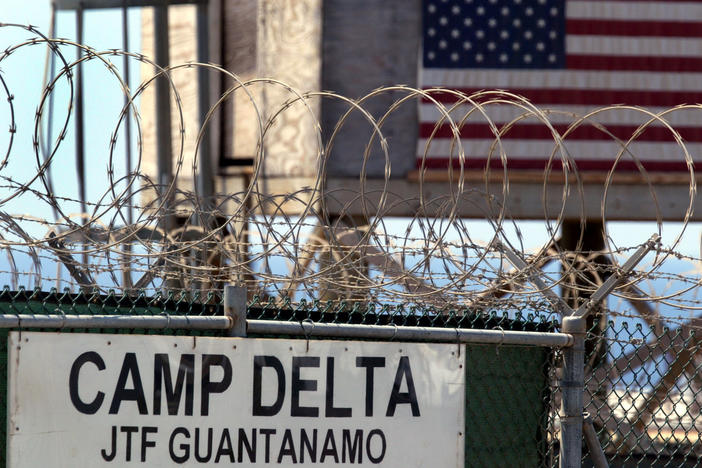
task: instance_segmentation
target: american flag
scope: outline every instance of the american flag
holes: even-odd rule
[[[553,110],[548,118],[562,135],[574,119],[571,113],[583,115],[599,107],[618,104],[642,107],[655,114],[680,104],[702,103],[702,0],[619,0],[423,0],[423,41],[420,80],[422,88],[447,87],[469,94],[488,89],[502,89],[524,96],[540,108]],[[510,169],[542,169],[555,148],[548,127],[531,118],[517,123],[502,139]],[[427,142],[442,114],[426,98],[420,105],[420,124],[417,165],[426,168],[444,168],[451,164],[458,167],[457,148],[451,148],[452,134],[449,124],[442,124],[427,148]],[[684,154],[668,129],[658,122],[638,137],[630,149],[649,171],[686,171]],[[565,146],[580,170],[609,170],[621,147],[609,135],[592,125],[585,125],[567,137]],[[461,139],[466,158],[466,168],[484,168],[495,136],[483,117],[474,112],[461,128]],[[702,108],[671,111],[665,118],[680,134],[694,160],[702,155]],[[634,109],[620,109],[596,115],[592,119],[626,142],[650,117]],[[513,106],[491,105],[487,113],[499,128],[523,112]],[[625,155],[616,168],[623,170],[636,170],[635,161]],[[447,94],[437,97],[448,108],[456,99]],[[493,152],[489,165],[500,168],[499,156]],[[465,109],[452,115],[458,120],[465,114]]]

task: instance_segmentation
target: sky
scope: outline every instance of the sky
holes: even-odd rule
[[[38,167],[32,144],[35,131],[35,115],[40,104],[46,68],[46,47],[35,46],[23,47],[0,62],[1,73],[13,97],[16,132],[8,165],[2,170],[1,175],[26,184],[35,177]],[[109,187],[107,173],[111,135],[116,127],[124,99],[118,82],[101,63],[96,60],[84,65],[86,171],[88,200],[98,200]],[[98,51],[123,48],[121,21],[123,13],[118,9],[90,10],[85,12],[83,43]],[[51,174],[57,196],[73,199],[78,198],[75,152],[75,129],[74,114],[68,124],[65,140],[60,144],[51,164]],[[50,30],[51,10],[49,0],[29,0],[24,2],[0,2],[0,23],[30,24],[48,36]],[[53,124],[50,136],[55,140],[66,120],[70,99],[69,88],[65,77],[57,82],[53,96],[53,107],[46,101],[42,111],[45,130],[50,113]],[[52,218],[51,207],[32,194],[24,194],[4,204],[3,209],[9,212],[22,212],[45,218]],[[56,13],[56,30],[54,37],[76,41],[76,16],[74,12],[61,11]],[[0,49],[38,37],[19,27],[2,27],[0,31]],[[129,48],[134,51],[140,51],[140,9],[130,9],[128,20],[130,25]],[[124,161],[125,139],[123,130],[118,136],[115,158],[115,171],[118,176],[125,173],[126,167]],[[0,108],[0,129],[9,129],[11,121],[9,107]],[[130,83],[133,88],[138,84],[139,66],[133,61],[130,65]],[[75,60],[77,52],[75,47],[67,46],[60,49],[67,61]],[[78,203],[64,202],[66,214],[79,212]],[[9,132],[0,131],[0,148],[5,149],[9,142]],[[120,74],[122,67],[122,57],[110,57]],[[5,186],[0,192],[0,200],[15,192]],[[41,192],[46,192],[39,180],[30,186]],[[50,135],[47,129],[43,135]]]

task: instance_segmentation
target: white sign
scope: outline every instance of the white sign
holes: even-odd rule
[[[463,467],[465,379],[463,353],[454,345],[429,344],[186,337],[12,332],[9,339],[8,428],[8,467],[107,467],[139,465],[152,467],[229,465],[248,466],[270,465],[334,467],[344,465],[403,467]]]

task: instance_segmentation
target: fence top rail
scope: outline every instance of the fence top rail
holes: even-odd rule
[[[309,321],[295,322],[281,322],[265,320],[247,320],[247,333],[252,334],[280,334],[309,337],[324,337],[369,338],[383,340],[447,342],[508,345],[525,345],[555,347],[567,347],[572,345],[573,337],[569,334],[553,332],[513,331],[497,329],[488,330],[472,329],[420,327],[416,326],[406,327],[390,325],[370,325],[327,323],[321,323]]]
[[[373,325],[322,323],[307,320],[299,322],[290,322],[248,319],[246,332],[257,335],[270,335],[274,334],[309,337],[359,338],[385,340],[446,342],[563,347],[571,346],[573,341],[572,335],[563,333],[518,331],[495,329],[490,330],[384,325]],[[21,314],[0,314],[0,328],[12,328],[83,329],[117,328],[134,329],[179,329],[202,330],[229,330],[234,323],[229,316],[177,316],[165,314],[159,315],[43,315]]]
[[[179,329],[202,330],[228,330],[232,325],[232,318],[225,316],[196,316],[170,315],[165,313],[158,315],[66,315],[0,314],[0,329],[14,328],[25,329],[33,328],[64,329],[81,329],[85,328],[92,329],[110,328],[139,329]]]

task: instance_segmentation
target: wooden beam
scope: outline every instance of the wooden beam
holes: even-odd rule
[[[127,7],[149,7],[160,6],[164,4],[169,5],[198,4],[205,3],[209,0],[125,0],[127,1],[119,0],[54,0],[54,7],[58,10],[76,10],[80,7],[85,10],[90,9],[122,8],[126,2]]]
[[[565,220],[598,220],[603,218],[603,201],[606,197],[604,208],[605,220],[655,221],[658,215],[662,220],[681,221],[685,218],[691,198],[689,187],[679,184],[655,185],[651,186],[616,184],[610,185],[605,193],[605,184],[582,184],[582,192],[577,185],[551,184],[539,184],[510,181],[507,191],[501,182],[465,181],[462,192],[457,194],[458,187],[456,183],[436,182],[426,182],[422,184],[404,179],[390,179],[387,183],[381,179],[366,179],[363,186],[358,178],[327,178],[326,183],[326,203],[329,211],[345,210],[351,213],[362,212],[361,200],[365,199],[367,205],[383,216],[432,216],[446,217],[452,214],[451,207],[456,204],[456,215],[460,217],[482,219],[497,217],[503,205],[507,219],[556,219],[560,216]],[[702,198],[693,196],[691,221],[702,221]],[[382,209],[373,208],[379,201],[387,185],[387,200]],[[271,190],[276,184],[270,179]]]
[[[553,170],[547,174],[542,171],[530,170],[510,171],[505,179],[504,171],[497,169],[493,169],[489,171],[479,170],[464,170],[463,176],[458,168],[451,171],[447,169],[431,169],[426,171],[415,170],[410,172],[407,177],[407,181],[416,182],[422,180],[426,182],[457,182],[462,178],[467,182],[483,182],[488,181],[492,183],[501,182],[506,179],[512,182],[533,184],[541,186],[545,183],[550,184],[563,184],[565,179],[563,172],[559,170]],[[683,172],[669,173],[650,173],[645,176],[638,172],[627,173],[617,172],[611,179],[611,183],[629,185],[679,185],[688,186],[693,179],[698,183],[702,182],[702,175],[698,174],[692,176],[688,173]],[[585,184],[605,184],[609,178],[608,172],[580,172],[577,176],[572,173],[568,175],[568,182],[572,184],[579,180]]]
[[[313,203],[318,214],[323,197],[328,215],[364,215],[363,200],[369,216],[425,217],[448,217],[454,204],[450,197],[458,191],[455,183],[426,181],[422,184],[404,179],[365,179],[362,184],[359,178],[341,178],[331,177],[324,179],[324,192],[320,192],[321,180],[313,177],[258,177],[255,189],[265,196],[274,196],[277,203],[264,203],[267,213],[279,212],[294,215],[303,213],[308,203]],[[576,185],[565,186],[557,184],[540,185],[531,183],[510,181],[506,197],[503,197],[503,183],[466,180],[460,200],[456,201],[456,216],[468,219],[496,219],[502,205],[506,206],[505,219],[526,220],[555,220],[563,209],[563,220],[601,219],[605,185],[583,183],[581,195]],[[646,186],[638,185],[614,184],[608,188],[605,209],[606,221],[656,221],[656,203],[662,221],[682,221],[687,211],[690,197],[688,187],[678,184]],[[246,189],[241,182],[245,178],[240,174],[231,174],[222,177],[220,187],[227,187],[226,194],[241,193]],[[691,221],[702,221],[702,197],[693,197]],[[192,190],[192,180],[186,175],[178,178],[178,189]],[[387,193],[383,209],[378,208],[385,189]],[[146,193],[143,204],[153,199]],[[261,212],[261,206],[255,206],[255,212]]]

